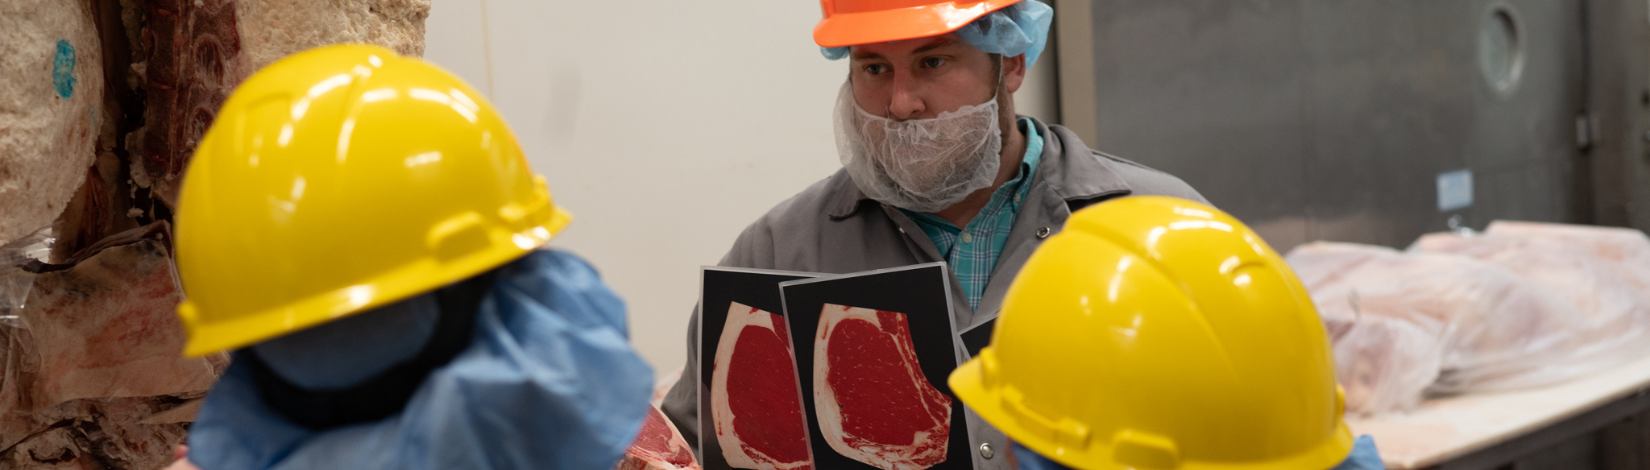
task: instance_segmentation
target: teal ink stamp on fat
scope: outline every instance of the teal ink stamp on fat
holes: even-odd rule
[[[56,51],[53,64],[52,78],[55,89],[60,98],[67,99],[72,96],[75,83],[73,73],[76,59],[75,48],[66,40],[59,40],[56,45]]]

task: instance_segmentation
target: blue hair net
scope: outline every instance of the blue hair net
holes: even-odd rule
[[[1053,9],[1048,5],[1036,0],[1024,0],[983,16],[955,31],[963,41],[984,52],[1011,57],[1025,54],[1027,68],[1032,67],[1046,46],[1048,33],[1052,23]],[[821,48],[822,55],[829,60],[837,60],[849,55],[849,47]]]

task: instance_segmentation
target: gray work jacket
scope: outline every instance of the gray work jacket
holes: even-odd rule
[[[849,273],[945,260],[922,229],[899,210],[866,197],[843,169],[776,206],[744,230],[720,262],[719,266],[828,273]],[[1127,160],[1088,149],[1071,130],[1032,119],[1044,142],[1040,165],[976,310],[971,309],[955,276],[951,279],[952,313],[960,331],[994,318],[1014,276],[1045,237],[1060,230],[1071,212],[1105,200],[1130,195],[1165,195],[1206,202],[1203,197],[1180,179]],[[687,362],[681,377],[664,400],[663,410],[697,451],[699,396],[699,310],[695,308],[688,330]],[[965,407],[976,470],[1011,470],[1003,453],[1007,446],[1003,435]],[[989,444],[990,452],[982,451],[982,444]]]

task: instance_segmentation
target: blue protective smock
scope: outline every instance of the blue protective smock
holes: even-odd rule
[[[476,313],[473,341],[454,360],[430,372],[401,412],[382,420],[316,431],[293,424],[263,403],[246,364],[233,363],[209,394],[189,435],[190,461],[204,470],[235,469],[520,469],[537,468],[609,470],[635,438],[647,412],[653,372],[629,345],[623,302],[605,286],[592,267],[572,254],[555,251],[536,251],[501,268]]]

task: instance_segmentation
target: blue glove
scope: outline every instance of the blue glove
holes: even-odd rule
[[[1386,470],[1384,464],[1378,453],[1374,440],[1372,436],[1365,435],[1357,438],[1353,450],[1343,462],[1330,470]]]
[[[537,469],[610,470],[633,440],[646,416],[653,372],[628,344],[623,302],[605,286],[591,266],[569,253],[538,250],[497,270],[497,279],[478,307],[472,343],[452,361],[430,373],[400,412],[384,419],[316,431],[292,423],[263,402],[249,366],[239,361],[232,365],[209,394],[189,435],[190,460],[204,470],[235,469]],[[337,374],[318,374],[335,382]]]

